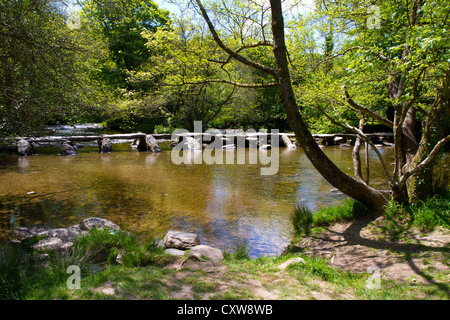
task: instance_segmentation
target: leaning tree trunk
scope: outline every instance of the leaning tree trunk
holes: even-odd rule
[[[308,128],[300,112],[295,99],[290,77],[284,31],[284,25],[281,2],[280,0],[270,0],[272,13],[273,50],[277,68],[277,79],[281,97],[281,101],[286,113],[288,122],[294,131],[296,137],[308,158],[319,173],[332,185],[347,195],[372,209],[378,214],[382,213],[382,209],[386,205],[387,200],[382,193],[370,187],[362,181],[356,179],[343,172],[333,161],[326,156],[316,142]]]

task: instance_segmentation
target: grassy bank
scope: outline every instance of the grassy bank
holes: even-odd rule
[[[346,271],[331,265],[330,258],[313,256],[304,252],[287,252],[281,256],[250,259],[245,245],[240,245],[230,252],[225,252],[223,262],[212,271],[185,268],[177,270],[181,258],[165,254],[157,241],[144,241],[124,231],[92,230],[89,234],[78,239],[72,248],[63,254],[47,253],[46,259],[37,259],[30,247],[31,241],[25,245],[3,246],[0,252],[0,299],[7,299],[449,299],[448,270],[436,269],[431,262],[437,257],[445,266],[450,267],[450,258],[448,250],[433,250],[441,256],[420,256],[411,252],[405,259],[418,258],[427,266],[420,271],[429,281],[425,282],[407,281],[401,282],[383,278],[380,287],[374,289],[370,284],[374,275],[366,272],[358,273]],[[407,215],[415,217],[407,223],[398,224],[395,230],[389,225],[395,220],[404,222],[405,208],[388,208],[389,222],[385,224],[385,232],[398,235],[407,233],[408,228],[418,227],[429,230],[440,226],[449,227],[445,222],[449,214],[449,198],[447,194],[411,209]],[[292,243],[306,239],[305,234],[309,234],[311,239],[320,235],[321,230],[338,222],[351,220],[365,214],[365,208],[354,202],[348,201],[342,207],[324,209],[314,214],[298,207],[292,219],[294,228],[299,233]],[[80,288],[71,288],[71,273],[66,272],[71,264],[80,268]],[[431,222],[424,226],[421,219],[431,214],[439,207],[439,221],[426,218]],[[294,258],[300,258],[285,268],[280,266]],[[400,225],[403,231],[399,233]]]

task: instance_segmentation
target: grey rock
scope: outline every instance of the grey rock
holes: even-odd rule
[[[111,153],[112,151],[112,141],[108,138],[104,138],[98,141],[99,149],[100,153]]]
[[[64,141],[63,141],[60,148],[61,148],[61,155],[76,155],[77,153],[77,147],[72,141],[66,140]]]
[[[24,156],[32,154],[32,147],[30,143],[26,140],[22,139],[17,142],[17,150],[19,154],[19,155]]]
[[[76,225],[66,228],[62,228],[52,229],[45,231],[42,232],[38,235],[45,235],[49,237],[55,237],[60,239],[64,242],[70,242],[80,236],[84,235],[88,232],[87,231],[83,231],[79,226],[80,225]]]
[[[188,253],[189,256],[196,256],[196,257],[204,259],[205,258],[210,261],[214,263],[217,263],[224,259],[223,252],[219,249],[215,248],[205,245],[198,245],[196,246],[191,248],[189,252]]]
[[[11,240],[11,242],[18,243],[33,237],[38,237],[39,241],[32,246],[33,249],[38,250],[57,250],[61,252],[65,252],[73,246],[75,239],[88,233],[88,230],[95,227],[100,228],[107,227],[112,230],[119,230],[120,228],[114,223],[106,219],[98,218],[88,218],[80,222],[80,225],[75,225],[65,228],[47,229],[49,228],[35,227],[27,228],[21,227],[14,231],[14,236]]]
[[[79,223],[79,226],[82,231],[87,231],[93,228],[97,228],[102,229],[107,226],[110,230],[119,230],[120,228],[118,225],[106,219],[96,217],[93,217],[85,219]]]
[[[202,270],[206,272],[212,272],[216,271],[216,267],[215,267],[213,262],[211,261],[200,258],[194,255],[190,255],[181,261],[180,264],[177,268],[179,270],[183,268],[187,268],[193,270]]]
[[[62,248],[64,243],[63,242],[61,239],[53,237],[49,238],[48,238],[41,240],[32,246],[33,249],[38,250],[58,250]]]
[[[184,256],[186,253],[186,251],[178,249],[173,248],[169,248],[165,250],[165,253],[168,254],[176,256]]]
[[[174,248],[184,250],[188,249],[200,244],[198,236],[194,233],[170,230],[166,234],[163,239],[164,244],[166,248]]]

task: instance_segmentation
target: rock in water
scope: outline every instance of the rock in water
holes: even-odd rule
[[[61,147],[61,155],[76,155],[76,151],[77,149],[76,145],[72,142],[68,140],[66,140],[62,142]]]
[[[191,248],[200,244],[199,238],[198,238],[197,234],[188,232],[176,231],[171,230],[166,233],[163,240],[164,244],[167,248],[172,248],[184,250]]]
[[[112,141],[108,138],[104,138],[98,141],[100,152],[101,153],[111,153],[112,151]]]
[[[146,138],[147,145],[149,149],[152,153],[157,153],[161,152],[161,150],[155,138],[151,135],[147,135]]]
[[[19,154],[19,155],[24,156],[29,155],[32,153],[32,149],[31,144],[26,140],[22,139],[17,142],[17,150]]]
[[[93,217],[82,220],[79,224],[80,229],[84,231],[87,231],[93,228],[97,228],[102,229],[105,227],[109,228],[111,230],[118,230],[120,229],[118,225],[106,219],[96,217]]]

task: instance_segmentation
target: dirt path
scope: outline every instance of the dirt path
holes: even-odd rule
[[[390,241],[380,230],[379,226],[382,221],[381,218],[369,224],[370,220],[361,220],[351,223],[338,223],[328,228],[321,234],[307,238],[299,246],[304,247],[304,252],[310,255],[330,258],[331,265],[353,272],[368,272],[368,268],[375,266],[379,268],[382,276],[399,281],[430,281],[424,270],[431,269],[438,271],[449,270],[449,266],[443,263],[450,254],[450,231],[445,229],[439,229],[427,234],[422,234],[416,230],[410,232],[398,241]]]

